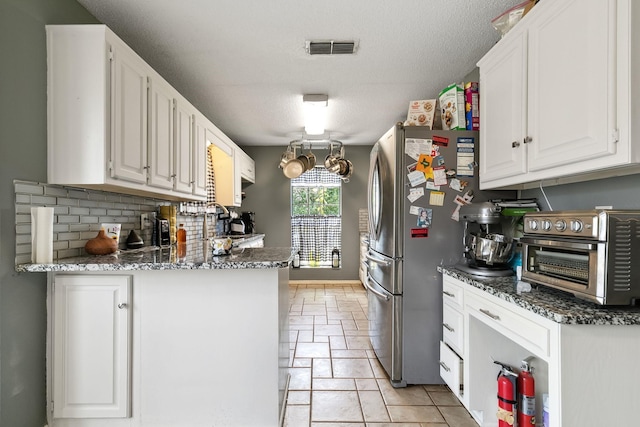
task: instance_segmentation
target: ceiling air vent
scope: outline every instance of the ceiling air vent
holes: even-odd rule
[[[352,41],[306,41],[306,50],[309,55],[327,55],[350,54],[354,54],[357,47],[356,42]]]

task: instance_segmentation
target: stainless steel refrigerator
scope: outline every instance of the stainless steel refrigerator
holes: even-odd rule
[[[439,384],[443,382],[439,374],[439,342],[442,337],[442,280],[436,266],[457,264],[463,260],[463,224],[452,219],[458,205],[472,193],[471,203],[490,199],[515,197],[515,192],[482,192],[478,190],[478,167],[479,133],[472,131],[444,131],[397,124],[376,143],[371,151],[368,189],[370,242],[367,255],[368,269],[367,283],[370,341],[377,357],[395,387],[403,387],[409,384]],[[437,190],[431,189],[416,170],[440,183],[447,181]]]

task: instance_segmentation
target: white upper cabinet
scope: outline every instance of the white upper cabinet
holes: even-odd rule
[[[206,132],[208,120],[201,113],[197,112],[195,113],[193,123],[194,133],[192,159],[193,185],[193,194],[199,196],[207,196],[207,153]]]
[[[174,100],[175,90],[159,76],[149,78],[150,120],[149,166],[149,185],[170,190],[173,190],[174,138]]]
[[[236,151],[238,159],[238,166],[241,179],[241,182],[251,183],[255,183],[255,161],[241,149],[239,147]]]
[[[213,124],[209,123],[205,130],[205,134],[207,149],[211,150],[215,184],[215,198],[217,202],[225,206],[240,206],[242,201],[241,196],[241,189],[239,179],[237,172],[235,156],[237,146],[223,133],[216,127]]]
[[[194,141],[194,129],[193,124],[196,109],[182,97],[177,97],[175,101],[175,135],[174,158],[174,189],[179,192],[190,194],[193,192],[192,165],[192,152]]]
[[[640,23],[638,10],[631,7],[630,0],[548,0],[540,3],[478,63],[480,69],[482,122],[481,127],[480,176],[481,188],[524,188],[537,186],[540,181],[551,180],[556,183],[584,180],[640,171],[639,143],[634,143],[632,118],[637,89],[631,80],[632,71],[638,67],[638,55],[632,53],[635,37],[631,23]]]
[[[206,193],[195,186],[196,172],[202,174],[206,167],[206,156],[194,156],[194,118],[196,111],[186,100],[121,40],[104,25],[47,25],[48,145],[48,183],[94,188],[131,194],[147,195],[172,200],[205,200]]]

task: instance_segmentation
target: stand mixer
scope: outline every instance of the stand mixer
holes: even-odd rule
[[[514,275],[513,270],[507,265],[513,254],[514,241],[503,233],[503,220],[500,207],[490,202],[482,202],[463,206],[460,210],[460,218],[464,223],[464,231],[463,242],[465,263],[458,266],[459,269],[473,275],[489,277],[504,277]]]

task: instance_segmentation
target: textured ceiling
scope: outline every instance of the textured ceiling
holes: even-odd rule
[[[329,136],[346,144],[372,144],[397,121],[404,120],[410,100],[435,98],[441,89],[453,82],[460,82],[499,38],[490,20],[521,0],[130,0],[77,0],[91,13],[114,31],[193,104],[239,145],[286,145],[290,140],[300,138],[303,131],[302,94],[319,93],[329,95],[327,132]],[[354,56],[308,56],[305,51],[305,40],[356,40],[360,46]]]

